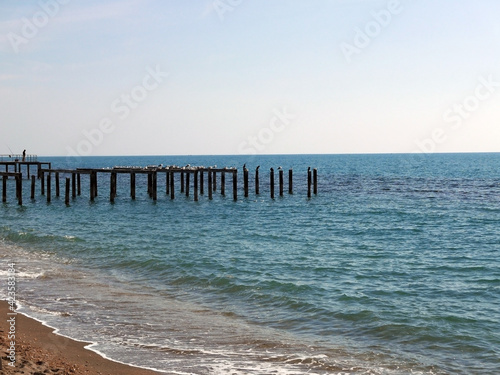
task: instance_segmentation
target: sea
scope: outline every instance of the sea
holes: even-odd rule
[[[207,186],[198,201],[181,193],[177,176],[175,200],[167,194],[163,174],[159,174],[157,201],[148,196],[146,175],[137,175],[136,200],[130,198],[129,175],[118,175],[117,196],[113,204],[109,198],[109,175],[99,175],[98,198],[90,202],[88,176],[82,176],[82,193],[65,206],[63,194],[47,202],[37,180],[35,199],[31,201],[29,183],[24,179],[23,206],[16,204],[14,179],[8,179],[8,202],[0,204],[0,298],[7,299],[8,264],[15,263],[18,311],[55,328],[58,334],[88,342],[89,349],[113,360],[170,374],[280,374],[396,375],[417,374],[500,374],[500,153],[418,154],[199,156],[38,157],[52,163],[52,168],[92,168],[160,165],[238,167],[238,199],[233,201],[231,177],[226,178],[226,196],[220,195],[220,178],[212,200],[208,199]],[[318,170],[318,192],[307,197],[307,168]],[[250,169],[250,194],[243,197],[242,165]],[[278,167],[285,171],[284,196],[279,196]],[[260,165],[260,195],[254,193],[254,171]],[[270,196],[270,168],[275,168],[275,199]],[[288,192],[288,169],[293,169],[293,195]]]

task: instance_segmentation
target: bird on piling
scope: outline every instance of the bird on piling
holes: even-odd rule
[[[244,163],[243,168],[244,169],[246,169],[246,163]]]
[[[257,171],[260,167],[260,166],[259,164],[256,168]]]

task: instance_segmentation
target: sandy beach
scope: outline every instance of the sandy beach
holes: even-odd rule
[[[108,360],[89,350],[85,349],[86,343],[76,341],[54,334],[52,329],[43,325],[39,322],[20,314],[15,315],[15,359],[14,366],[11,365],[10,352],[10,341],[9,336],[12,331],[8,319],[13,318],[9,314],[9,306],[6,301],[0,301],[0,322],[2,354],[0,374],[28,374],[32,375],[53,374],[64,375],[68,374],[75,375],[85,374],[90,375],[148,375],[159,374],[158,372],[132,367]]]

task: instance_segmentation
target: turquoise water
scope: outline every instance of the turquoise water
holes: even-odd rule
[[[216,194],[211,202],[206,193],[196,202],[177,191],[175,201],[165,195],[164,183],[159,183],[157,203],[147,196],[145,176],[138,176],[137,199],[130,201],[128,176],[118,176],[118,195],[113,205],[109,203],[108,177],[99,177],[99,194],[94,203],[89,202],[88,179],[82,177],[82,194],[65,207],[63,198],[53,198],[49,205],[37,189],[36,201],[31,201],[26,181],[24,207],[18,207],[14,197],[14,180],[9,180],[9,202],[0,206],[0,256],[4,265],[0,273],[6,279],[8,262],[16,261],[18,274],[18,296],[22,311],[58,329],[61,334],[94,343],[91,348],[118,361],[180,374],[497,374],[500,363],[500,154],[438,154],[434,155],[335,155],[135,157],[41,158],[53,162],[53,168],[164,165],[242,166],[245,162],[251,171],[249,198],[244,198],[240,180],[238,201]],[[269,167],[294,168],[294,194],[269,198]],[[319,168],[319,194],[308,200],[305,186],[307,166]],[[261,165],[261,195],[253,194],[253,170]],[[230,192],[231,180],[226,178],[226,192]]]

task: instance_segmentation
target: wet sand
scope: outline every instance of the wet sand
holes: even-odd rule
[[[10,340],[8,336],[12,333],[9,320],[14,316],[9,315],[9,304],[5,301],[0,301],[0,322],[1,364],[0,374],[19,374],[42,375],[50,374],[65,375],[78,375],[82,374],[91,375],[159,375],[159,372],[129,366],[106,359],[92,351],[85,349],[86,343],[76,341],[54,334],[52,329],[43,325],[39,322],[20,314],[15,315],[15,359],[14,366],[10,365],[11,361],[8,357],[10,352]]]

